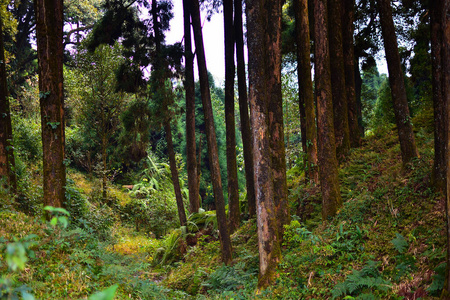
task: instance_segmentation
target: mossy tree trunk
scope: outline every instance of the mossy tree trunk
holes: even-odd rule
[[[400,145],[403,164],[405,165],[418,156],[418,152],[416,146],[407,99],[403,73],[401,66],[400,58],[394,24],[393,21],[390,0],[378,0],[378,7],[380,15],[380,20],[389,75],[389,82],[391,90],[394,111],[399,138]]]
[[[234,104],[234,80],[235,74],[234,51],[234,36],[233,13],[233,0],[224,0],[223,3],[225,51],[225,110],[226,132],[226,145],[227,167],[228,192],[229,214],[229,225],[230,233],[234,232],[238,227],[240,223],[240,217],[239,196],[237,170],[236,147],[235,113]]]
[[[162,103],[163,110],[163,122],[162,120],[166,135],[166,139],[172,183],[173,184],[177,207],[178,214],[181,226],[185,226],[187,221],[179,179],[178,171],[173,143],[171,128],[170,122],[171,118],[168,105],[172,101],[166,97],[171,97],[171,92],[167,93],[166,90],[165,80],[167,79],[166,70],[168,67],[164,58],[160,57],[153,62],[154,69],[152,76],[156,77],[155,81],[156,85],[157,93],[164,96],[159,99]],[[154,0],[152,3],[152,11],[153,27],[155,38],[155,45],[156,55],[160,56],[162,52],[163,35],[160,28],[157,2]]]
[[[430,1],[430,27],[432,66],[432,86],[434,117],[434,146],[435,152],[433,170],[433,183],[436,188],[441,191],[445,191],[446,181],[446,117],[443,113],[446,109],[445,95],[442,94],[442,76],[443,72],[442,65],[442,54],[443,30],[441,22],[442,6],[443,0]]]
[[[188,178],[189,198],[189,209],[190,213],[198,212],[200,207],[199,198],[199,187],[197,171],[196,150],[195,127],[195,96],[194,73],[194,56],[192,52],[192,46],[190,20],[190,0],[183,0],[184,26],[184,30],[185,36],[184,40],[185,46],[185,79],[184,83],[186,102],[186,145],[187,167]]]
[[[246,182],[247,196],[249,215],[251,217],[256,215],[255,185],[254,180],[253,151],[251,128],[249,116],[248,105],[247,85],[246,78],[244,54],[243,26],[242,15],[243,14],[242,7],[242,0],[234,0],[235,15],[234,19],[235,35],[236,49],[237,71],[238,89],[242,139],[243,143],[243,154],[244,158]]]
[[[221,244],[222,260],[226,264],[231,263],[232,257],[232,251],[231,242],[228,230],[224,199],[222,187],[217,145],[211,100],[206,63],[203,40],[200,13],[200,9],[198,0],[192,0],[191,12],[192,18],[192,22],[197,58],[201,94],[204,116],[206,134],[212,184],[215,199],[216,213],[218,224]]]
[[[309,27],[308,4],[308,0],[295,0],[294,4],[296,28],[297,58],[297,69],[299,88],[299,104],[300,108],[304,107],[304,112],[305,116],[304,121],[305,124],[304,135],[302,130],[302,143],[304,139],[304,149],[307,159],[306,172],[308,180],[312,183],[319,184],[317,150],[317,137],[316,116],[311,72],[310,51],[310,32]]]
[[[329,31],[329,38],[331,77],[332,94],[334,117],[334,125],[336,149],[336,154],[339,161],[342,161],[345,156],[347,155],[350,148],[350,137],[348,117],[348,110],[346,90],[343,45],[342,22],[342,0],[328,0],[328,17],[329,23],[328,27]]]
[[[431,26],[433,70],[433,102],[437,101],[441,102],[441,111],[434,112],[441,115],[441,120],[446,128],[442,134],[445,140],[443,150],[445,153],[443,160],[446,178],[445,182],[446,210],[447,252],[446,262],[447,262],[446,276],[443,290],[441,295],[441,299],[450,299],[450,0],[436,0],[431,3],[430,15],[431,17]],[[439,131],[442,127],[435,129]]]
[[[15,168],[15,163],[13,147],[11,118],[8,94],[6,67],[6,59],[5,59],[2,24],[2,20],[0,17],[0,176],[6,178],[7,183],[12,193],[16,193],[17,187]]]
[[[36,24],[36,37],[38,58],[39,80],[39,91],[41,115],[43,155],[43,178],[44,204],[56,207],[64,207],[66,178],[64,160],[65,137],[63,85],[63,0],[35,0]]]
[[[354,0],[344,0],[343,3],[342,23],[343,35],[343,53],[344,57],[345,79],[348,113],[348,118],[350,138],[350,147],[359,147],[361,144],[361,134],[358,122],[358,107],[355,89],[355,66],[354,43],[353,39],[354,33],[354,7],[355,3]]]
[[[259,256],[259,273],[258,288],[263,289],[267,287],[274,281],[276,268],[281,256],[276,207],[275,202],[273,175],[272,169],[271,136],[269,124],[269,113],[268,104],[272,91],[269,87],[269,80],[268,76],[273,75],[268,68],[274,65],[276,60],[275,53],[270,53],[266,38],[276,38],[278,34],[267,29],[277,30],[278,26],[267,26],[267,20],[271,20],[275,16],[274,22],[278,22],[279,13],[276,9],[281,8],[281,1],[275,1],[269,5],[268,0],[263,1],[257,0],[248,0],[246,8],[247,20],[247,33],[249,54],[249,96],[253,142],[253,154],[255,177],[255,193],[257,210],[257,224]],[[268,60],[274,60],[270,64]],[[271,10],[267,10],[269,6]]]
[[[290,223],[290,216],[287,195],[286,164],[285,144],[283,114],[283,108],[281,82],[281,27],[282,5],[281,1],[267,1],[266,5],[267,13],[267,20],[271,20],[265,23],[266,31],[264,36],[266,48],[265,83],[268,89],[268,99],[267,104],[269,120],[270,145],[272,160],[271,164],[273,180],[274,200],[277,215],[278,231],[280,240],[284,230],[283,226]]]
[[[333,109],[330,67],[330,59],[328,41],[327,10],[327,0],[314,0],[314,14],[315,20],[314,24],[315,38],[315,89],[317,101],[318,135],[318,150],[319,174],[322,196],[322,217],[324,221],[336,214],[339,207],[342,206],[342,201],[338,176],[338,164],[336,156],[335,138],[333,120]]]
[[[178,214],[181,226],[185,226],[187,222],[186,214],[185,212],[179,179],[178,171],[175,154],[173,143],[171,128],[170,121],[166,119],[164,126],[165,131],[166,135],[167,148],[171,173],[172,183],[173,183],[177,206]]]

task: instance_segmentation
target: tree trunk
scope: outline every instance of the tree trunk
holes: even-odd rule
[[[446,214],[447,246],[447,253],[446,262],[447,264],[446,277],[443,290],[441,295],[441,299],[450,299],[450,211],[450,126],[450,0],[438,0],[432,2],[431,15],[432,37],[433,35],[433,29],[437,29],[437,38],[432,38],[433,76],[440,76],[440,78],[433,78],[433,100],[435,96],[442,99],[444,105],[445,133],[446,148],[444,148],[446,159],[444,157],[446,169]],[[439,87],[441,95],[438,97],[438,92],[434,86],[435,80],[441,80]],[[433,50],[434,42],[440,43],[440,51]],[[439,55],[441,59],[434,63],[435,58],[433,55]],[[442,72],[433,73],[438,70],[434,69],[436,68]],[[440,28],[435,28],[437,22]],[[440,65],[435,63],[440,62]]]
[[[241,129],[243,144],[243,152],[245,167],[246,180],[247,196],[249,215],[251,217],[256,215],[255,185],[254,180],[253,150],[251,129],[249,117],[248,106],[247,87],[245,71],[244,49],[242,15],[242,0],[234,0],[235,16],[235,35],[236,47],[237,69],[238,88],[240,117],[241,123]]]
[[[357,106],[357,117],[359,129],[362,138],[365,134],[365,130],[364,128],[362,118],[362,102],[361,98],[362,82],[361,74],[359,66],[359,57],[356,57],[355,60],[354,68],[355,82],[355,94]]]
[[[237,171],[236,146],[235,114],[234,103],[234,77],[235,73],[234,54],[234,36],[233,13],[233,0],[224,0],[223,2],[225,49],[225,110],[226,132],[226,145],[227,167],[228,191],[229,215],[229,225],[230,233],[233,233],[238,227],[240,223],[240,216],[239,197]]]
[[[380,14],[380,19],[389,75],[389,80],[396,122],[399,138],[403,164],[405,165],[418,156],[408,105],[405,86],[404,83],[404,78],[401,66],[396,35],[392,15],[390,0],[378,0],[378,7]]]
[[[331,87],[330,59],[328,43],[327,10],[327,0],[314,0],[315,30],[315,82],[317,102],[318,126],[318,151],[319,173],[322,195],[322,217],[324,221],[336,214],[338,209],[342,204],[338,175],[338,166],[336,154],[335,140],[333,122],[333,107]]]
[[[105,132],[102,132],[101,154],[102,156],[102,196],[103,202],[106,203],[107,199],[107,136]],[[103,122],[102,128],[105,128],[105,123]],[[102,116],[103,121],[107,121],[103,118]]]
[[[440,191],[445,191],[446,181],[446,127],[446,118],[445,114],[446,108],[445,95],[442,94],[442,63],[443,29],[441,25],[442,17],[441,19],[443,0],[430,1],[431,54],[432,58],[432,85],[434,116],[434,143],[435,153],[433,169],[433,185]]]
[[[350,143],[351,147],[359,147],[361,144],[361,135],[358,122],[358,107],[355,90],[355,70],[354,43],[353,39],[354,33],[354,7],[355,3],[354,0],[343,0],[344,4],[342,16],[343,42],[344,65],[345,73],[345,80],[348,111],[348,117],[350,137]]]
[[[7,78],[6,71],[6,61],[5,59],[2,24],[3,20],[0,18],[0,176],[6,178],[8,186],[13,194],[17,192],[17,186],[15,168],[15,163],[13,147],[11,118],[9,101],[8,96]]]
[[[64,207],[66,178],[64,162],[64,148],[65,136],[63,84],[63,0],[35,0],[36,24],[36,37],[38,57],[39,79],[39,91],[41,114],[42,137],[43,153],[43,176],[44,204],[56,207]]]
[[[306,173],[308,180],[312,183],[319,184],[317,152],[317,137],[316,116],[314,100],[313,87],[311,73],[310,50],[310,34],[309,29],[308,0],[295,0],[294,4],[296,28],[297,56],[297,68],[299,88],[299,104],[301,109],[304,105],[305,117],[304,121],[305,125],[305,135],[302,134],[302,143],[305,139],[304,148],[307,158]]]
[[[189,209],[190,213],[198,212],[200,207],[199,198],[199,187],[197,171],[196,150],[195,125],[195,93],[194,74],[192,46],[190,22],[191,17],[190,14],[190,0],[183,0],[184,25],[185,59],[185,82],[184,82],[186,102],[186,145],[187,167],[188,178],[189,198]]]
[[[348,116],[348,111],[346,90],[344,60],[343,51],[342,16],[342,0],[328,0],[329,36],[330,61],[331,73],[332,94],[334,115],[334,125],[336,149],[336,154],[339,162],[346,156],[350,148],[350,138]]]
[[[278,231],[281,240],[284,230],[283,226],[290,223],[290,216],[287,195],[286,164],[283,112],[283,108],[281,82],[281,27],[282,5],[281,1],[268,1],[266,5],[268,12],[268,17],[271,21],[266,23],[266,27],[265,42],[267,47],[265,76],[266,84],[269,89],[268,102],[267,102],[269,121],[269,128],[271,143],[272,169],[274,196],[274,201],[277,213]]]
[[[274,63],[269,64],[268,60],[276,60],[275,56],[270,56],[266,38],[266,27],[267,21],[272,15],[272,11],[265,10],[268,1],[248,0],[246,8],[247,18],[247,32],[249,56],[249,95],[253,140],[253,154],[255,177],[255,193],[257,208],[257,224],[259,256],[259,272],[258,289],[264,289],[274,281],[276,268],[281,258],[280,242],[278,232],[277,214],[275,210],[274,195],[274,188],[272,176],[272,167],[271,146],[269,122],[269,112],[268,108],[269,100],[272,91],[268,89],[268,67]],[[279,5],[281,1],[274,1]],[[276,17],[279,12],[274,12]]]
[[[199,3],[198,0],[192,0],[192,11],[191,9],[194,36],[197,58],[199,76],[202,102],[203,106],[205,125],[211,176],[216,207],[216,214],[218,223],[221,245],[222,259],[225,264],[231,263],[232,257],[232,251],[231,242],[227,226],[224,198],[223,194],[218,153],[213,115],[206,63],[201,24]]]
[[[166,138],[169,161],[171,173],[172,183],[173,183],[177,206],[180,223],[181,226],[185,226],[187,222],[183,201],[179,180],[178,170],[177,167],[175,154],[172,137],[170,121],[165,121],[164,127],[166,134]]]

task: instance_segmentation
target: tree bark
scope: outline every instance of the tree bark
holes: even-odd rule
[[[172,183],[173,183],[177,206],[178,214],[181,226],[186,226],[187,220],[183,202],[179,180],[178,169],[177,167],[175,153],[173,143],[171,128],[170,121],[166,120],[164,126],[166,134],[166,138],[169,161],[171,173]]]
[[[274,196],[274,202],[276,207],[279,238],[282,239],[282,233],[285,231],[283,226],[290,223],[290,216],[287,195],[286,164],[283,112],[283,108],[281,82],[281,27],[282,5],[281,1],[267,1],[268,19],[270,18],[271,22],[266,22],[266,27],[265,42],[267,47],[265,76],[266,84],[269,89],[269,97],[267,102],[269,121],[269,128],[271,143],[270,143],[272,159],[272,169]]]
[[[177,206],[178,214],[181,226],[184,226],[187,222],[179,180],[178,172],[173,144],[170,121],[172,116],[166,115],[164,118],[163,124],[166,134],[166,138],[172,182],[173,183]],[[161,52],[163,38],[158,19],[158,9],[156,1],[152,1],[152,9],[153,27],[155,38],[155,46],[157,55],[160,56]],[[162,92],[166,88],[165,85],[166,74],[165,70],[167,66],[163,58],[158,57],[154,64],[154,70],[152,75],[156,74],[157,78],[156,79],[157,89]],[[169,111],[166,100],[161,100],[165,102],[165,112]]]
[[[195,94],[194,71],[193,61],[194,57],[192,50],[191,30],[190,23],[191,16],[190,15],[190,0],[183,0],[184,26],[185,58],[185,79],[184,83],[186,102],[186,148],[189,195],[189,209],[190,213],[198,212],[200,207],[199,198],[199,187],[196,154],[195,121]]]
[[[297,69],[299,88],[299,104],[300,108],[304,107],[305,116],[304,120],[305,126],[305,135],[302,134],[302,142],[305,141],[304,145],[307,158],[306,173],[308,180],[312,183],[319,184],[317,150],[317,137],[316,118],[311,70],[310,55],[310,36],[308,10],[308,0],[295,0],[294,4],[296,28],[297,56]]]
[[[17,191],[17,185],[15,169],[15,163],[13,147],[12,127],[11,122],[10,105],[9,105],[7,81],[6,66],[3,37],[3,22],[0,18],[0,176],[6,178],[7,184],[11,192],[15,194]]]
[[[43,176],[44,204],[56,207],[64,207],[66,178],[64,162],[65,134],[63,84],[63,0],[35,0],[36,23],[36,37],[38,57],[40,102],[43,152]]]
[[[404,78],[401,66],[396,35],[392,15],[390,0],[378,0],[378,7],[380,15],[380,19],[388,68],[389,78],[395,117],[398,131],[400,145],[403,164],[405,165],[418,156],[408,105],[405,86],[404,83]]]
[[[268,86],[268,67],[274,63],[269,64],[268,59],[276,60],[275,56],[270,56],[266,38],[269,33],[266,28],[267,21],[273,14],[277,17],[278,11],[267,11],[268,0],[248,0],[246,8],[247,20],[247,32],[249,56],[249,97],[253,138],[253,154],[255,177],[255,193],[257,208],[257,224],[259,256],[259,272],[258,289],[264,289],[274,281],[276,268],[280,260],[281,255],[276,208],[274,198],[274,187],[272,169],[271,141],[270,132],[268,103],[272,91]],[[280,1],[276,0],[274,4],[279,5]]]
[[[350,148],[350,138],[348,116],[348,111],[346,90],[344,60],[343,51],[342,16],[342,0],[328,0],[329,36],[330,59],[331,75],[332,93],[334,117],[334,125],[336,149],[336,154],[339,162],[346,156]]]
[[[318,151],[319,173],[322,195],[322,217],[324,221],[336,214],[339,207],[342,206],[342,201],[338,176],[338,161],[337,163],[333,120],[333,106],[331,86],[330,59],[328,41],[327,12],[327,0],[314,0],[314,10],[315,22],[314,26],[315,36],[315,82],[317,103],[318,125]]]
[[[433,185],[440,191],[445,191],[446,181],[446,145],[445,141],[447,140],[446,133],[446,118],[445,114],[446,108],[445,95],[442,94],[442,76],[443,72],[442,65],[443,28],[441,23],[442,19],[441,17],[442,11],[441,11],[444,0],[430,1],[430,4],[431,53],[432,61],[432,89],[433,97],[434,119],[434,143],[435,153],[433,169]]]
[[[256,215],[256,208],[255,191],[254,176],[253,153],[252,136],[249,116],[248,107],[247,84],[245,71],[244,48],[242,16],[242,0],[234,0],[235,16],[235,36],[236,48],[237,70],[239,105],[241,125],[241,129],[243,144],[243,152],[245,167],[246,180],[247,196],[249,215],[251,217]]]
[[[236,148],[235,112],[234,105],[234,77],[235,73],[234,52],[234,36],[233,13],[233,0],[225,0],[223,1],[225,52],[225,110],[226,132],[226,145],[227,167],[228,192],[229,214],[229,225],[230,233],[233,233],[238,227],[240,223],[240,216],[239,197],[237,171]]]
[[[450,299],[450,0],[437,0],[431,2],[431,20],[432,42],[433,72],[433,101],[435,97],[442,99],[445,123],[445,146],[444,148],[445,154],[446,186],[445,192],[446,200],[446,216],[447,246],[447,255],[446,260],[447,266],[444,287],[441,295],[441,299]],[[435,80],[441,80],[439,85],[435,87]],[[437,37],[433,38],[433,30],[436,30]],[[440,43],[440,51],[436,51],[439,46],[434,43]],[[440,56],[440,60],[433,55]],[[440,98],[439,92],[436,88],[440,88]],[[434,78],[436,75],[439,78]],[[434,72],[440,70],[441,72]]]
[[[203,106],[208,153],[210,164],[211,177],[216,207],[216,214],[218,223],[221,245],[222,259],[225,264],[231,263],[232,257],[232,251],[231,242],[227,226],[227,221],[226,216],[224,199],[222,187],[217,145],[211,100],[205,56],[201,24],[199,3],[198,0],[192,0],[192,11],[191,9],[194,36],[197,58],[199,76],[202,102]]]
[[[342,17],[343,39],[343,50],[344,58],[345,80],[348,111],[348,118],[350,138],[350,146],[355,148],[361,146],[361,134],[358,122],[358,107],[355,90],[355,66],[354,43],[353,39],[354,33],[354,7],[355,3],[354,0],[343,0],[344,3]]]

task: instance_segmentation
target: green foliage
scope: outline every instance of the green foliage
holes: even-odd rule
[[[409,246],[405,238],[401,234],[397,233],[396,234],[396,238],[392,240],[391,241],[391,242],[396,250],[401,254],[403,254],[408,247]]]
[[[201,285],[216,292],[236,291],[240,288],[243,288],[247,281],[251,281],[255,273],[245,271],[245,265],[242,263],[235,264],[237,265],[229,266],[223,265],[210,274],[206,282]]]
[[[174,229],[170,234],[168,234],[165,238],[161,244],[161,246],[155,252],[153,256],[153,265],[165,265],[170,264],[175,261],[181,258],[180,245],[185,237],[186,233],[184,228]]]
[[[113,285],[107,289],[94,294],[89,297],[88,300],[110,300],[114,299],[116,291],[118,287],[118,285]]]
[[[384,279],[378,269],[379,263],[372,261],[368,261],[367,264],[359,271],[354,269],[352,274],[348,275],[345,281],[336,285],[332,291],[333,300],[334,299],[348,295],[355,296],[357,297],[354,299],[378,299],[392,287],[389,280]]]
[[[432,284],[428,287],[427,291],[433,296],[439,296],[441,293],[445,283],[446,273],[447,264],[445,263],[440,263],[435,269],[435,274],[433,275],[433,279]]]

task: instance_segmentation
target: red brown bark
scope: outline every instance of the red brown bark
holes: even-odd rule
[[[335,215],[342,204],[342,199],[340,193],[340,188],[338,176],[338,164],[336,156],[335,138],[333,120],[333,107],[331,86],[330,61],[328,39],[327,0],[314,0],[314,12],[315,20],[314,24],[315,38],[315,83],[317,103],[318,133],[318,150],[319,174],[322,196],[322,216],[323,222]]]
[[[305,116],[304,120],[305,126],[305,135],[302,134],[302,142],[305,141],[304,145],[307,158],[306,172],[308,180],[312,183],[319,184],[317,152],[317,138],[316,117],[313,90],[313,86],[311,74],[310,51],[310,37],[308,11],[308,0],[295,0],[294,4],[296,27],[297,54],[299,93],[299,104],[300,108],[304,105]]]
[[[3,22],[0,18],[0,176],[6,178],[7,184],[14,194],[17,190],[17,186],[15,168],[15,162],[13,148],[13,142],[10,108],[8,94],[6,67],[6,63],[3,38]]]
[[[237,171],[236,146],[235,114],[234,103],[234,80],[235,74],[234,51],[234,36],[233,13],[233,0],[224,0],[223,3],[225,47],[225,110],[226,132],[226,145],[227,167],[228,191],[229,215],[229,225],[230,233],[234,232],[239,227],[240,221],[240,216],[239,197]]]
[[[277,39],[278,32],[271,32],[279,26],[266,26],[270,17],[275,16],[275,23],[278,23],[279,8],[281,8],[281,1],[270,1],[248,0],[246,8],[248,37],[249,61],[249,95],[253,140],[253,154],[255,173],[255,193],[257,208],[257,216],[259,259],[259,272],[258,289],[264,289],[274,281],[276,267],[281,258],[280,243],[277,218],[272,167],[271,135],[269,123],[269,101],[273,91],[268,84],[272,73],[268,72],[269,66],[273,66],[277,60],[271,52],[266,40],[272,38]],[[276,42],[272,47],[278,47]]]
[[[355,89],[355,67],[354,44],[353,38],[354,32],[354,0],[343,0],[342,26],[343,32],[343,49],[344,59],[345,79],[348,113],[348,117],[350,140],[351,147],[359,147],[361,144],[361,134],[358,122],[358,107]]]
[[[186,102],[186,145],[187,167],[188,178],[189,198],[189,209],[190,213],[198,212],[200,207],[199,196],[199,188],[196,153],[195,122],[195,94],[194,71],[194,56],[192,52],[192,45],[190,21],[191,18],[190,13],[190,0],[183,0],[184,25],[185,59],[185,79],[184,83]]]
[[[332,93],[334,116],[334,125],[336,148],[336,154],[339,161],[341,161],[347,155],[350,148],[350,138],[348,116],[348,111],[346,89],[343,47],[342,20],[342,0],[328,0],[329,36],[330,59],[331,75]]]
[[[204,53],[203,38],[201,24],[199,3],[198,0],[192,0],[191,12],[194,37],[196,49],[200,86],[204,115],[206,136],[210,166],[211,178],[213,187],[213,191],[215,199],[216,213],[218,224],[221,244],[222,260],[225,264],[231,263],[232,257],[232,251],[231,242],[227,226],[227,221],[226,216],[224,199],[222,187],[217,145],[211,100],[206,63],[205,52]]]
[[[239,105],[241,125],[241,129],[243,144],[243,152],[245,167],[247,196],[249,215],[251,217],[256,215],[256,207],[255,192],[254,175],[252,138],[248,107],[248,101],[246,77],[245,71],[244,48],[243,34],[242,13],[242,0],[234,0],[235,16],[235,36],[236,48],[237,70]]]
[[[400,145],[403,164],[405,165],[418,156],[408,105],[404,80],[403,71],[402,71],[395,29],[392,17],[392,12],[390,0],[378,0],[378,7],[380,14],[380,19],[388,69],[391,92],[394,110]]]
[[[43,152],[43,176],[44,204],[56,207],[63,207],[65,199],[65,190],[66,178],[64,160],[65,136],[63,82],[63,0],[35,0],[36,24],[36,36],[38,59],[39,87],[39,91],[41,114],[42,138]]]

